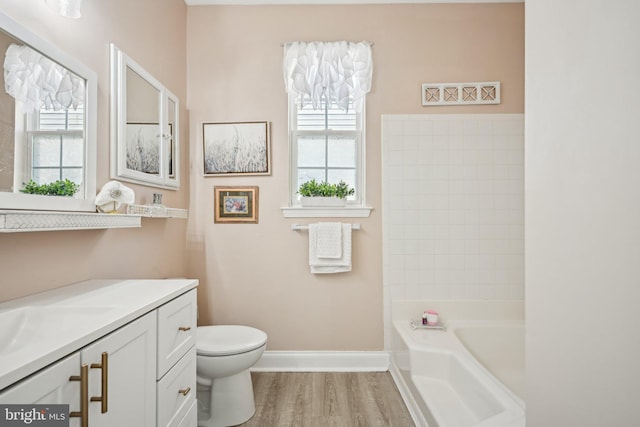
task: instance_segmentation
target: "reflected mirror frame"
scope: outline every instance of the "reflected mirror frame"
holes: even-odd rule
[[[111,43],[111,166],[110,170],[111,178],[154,187],[177,190],[180,184],[180,162],[179,155],[180,151],[179,106],[179,99],[136,62],[116,46]],[[126,79],[127,69],[131,70],[141,77],[160,92],[160,108],[158,121],[161,130],[160,169],[159,174],[146,173],[127,168],[126,157],[127,97],[127,83]],[[174,121],[174,126],[168,131],[169,116],[168,107],[173,102],[174,109],[171,116]],[[173,168],[169,168],[169,161],[172,150],[176,153],[173,159]]]
[[[68,197],[57,197],[18,193],[14,192],[0,192],[0,209],[34,210],[78,211],[95,212],[96,176],[97,117],[97,74],[85,65],[48,41],[38,36],[0,11],[0,30],[31,47],[85,80],[85,118],[84,141],[85,145],[83,179],[84,185],[84,193],[82,198]]]

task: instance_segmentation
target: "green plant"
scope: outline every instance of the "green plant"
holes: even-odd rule
[[[304,197],[335,197],[343,199],[354,194],[355,190],[342,180],[337,184],[330,184],[325,181],[318,183],[315,178],[300,185],[297,193]]]
[[[39,184],[32,180],[24,184],[24,188],[19,191],[29,194],[47,195],[66,196],[73,196],[79,189],[79,185],[67,179],[63,180],[59,180],[46,184]]]

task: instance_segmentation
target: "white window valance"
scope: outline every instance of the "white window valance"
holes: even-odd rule
[[[71,108],[76,108],[83,105],[85,96],[85,81],[62,66],[27,46],[12,44],[8,48],[5,55],[4,68],[5,91],[22,104],[22,108],[26,112],[37,110],[43,107],[48,110],[61,110]]]
[[[355,109],[360,111],[365,95],[371,90],[372,76],[372,56],[370,43],[364,42],[352,42],[340,41],[338,42],[295,42],[284,45],[284,60],[283,67],[286,91],[295,97],[297,104],[301,106],[310,103],[315,109],[319,109],[324,95],[329,102],[344,110],[348,110],[351,99]]]

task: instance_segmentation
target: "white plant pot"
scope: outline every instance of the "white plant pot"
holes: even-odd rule
[[[301,197],[301,206],[306,207],[342,207],[346,206],[346,198],[328,197]]]

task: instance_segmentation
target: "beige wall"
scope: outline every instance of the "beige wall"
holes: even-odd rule
[[[522,113],[524,100],[524,6],[520,4],[430,5],[303,6],[201,6],[188,8],[188,107],[190,111],[191,157],[191,215],[188,234],[188,275],[200,279],[200,323],[241,323],[259,327],[269,334],[269,350],[379,350],[383,348],[382,305],[381,159],[380,118],[382,114],[458,113]],[[370,217],[353,220],[362,223],[362,230],[354,232],[354,264],[352,273],[323,276],[310,275],[307,263],[307,233],[290,231],[290,224],[312,222],[304,219],[284,219],[279,208],[287,204],[288,174],[287,101],[281,70],[283,42],[339,39],[372,41],[374,60],[374,86],[367,100],[367,203],[374,208]],[[267,120],[272,123],[273,175],[266,177],[203,178],[202,173],[202,122]],[[425,107],[420,106],[420,84],[426,82],[460,82],[501,80],[503,103],[495,106]],[[256,185],[260,187],[260,223],[256,225],[213,224],[213,187],[220,185]]]
[[[640,299],[640,201],[636,188],[640,180],[638,132],[639,103],[634,88],[640,74],[640,56],[637,49],[629,49],[640,37],[640,2],[629,0],[562,1],[541,0],[527,2],[526,87],[527,94],[525,127],[526,239],[526,294],[527,426],[636,426],[640,417],[640,342],[638,330],[638,303]]]
[[[163,190],[165,203],[173,207],[188,207],[188,144],[186,100],[186,6],[182,0],[116,0],[83,2],[82,19],[72,20],[55,15],[45,6],[44,1],[0,0],[0,10],[29,28],[40,36],[51,41],[96,71],[99,77],[98,122],[98,159],[97,182],[98,188],[109,180],[109,102],[110,80],[109,43],[113,42],[152,74],[181,99],[182,138],[185,142],[182,153],[183,187],[179,192]],[[175,220],[144,219],[141,229],[118,230],[51,232],[0,234],[0,301],[91,278],[156,278],[186,275],[185,264],[186,221]],[[159,191],[151,187],[131,185],[136,192],[136,203],[150,202],[153,192]]]

